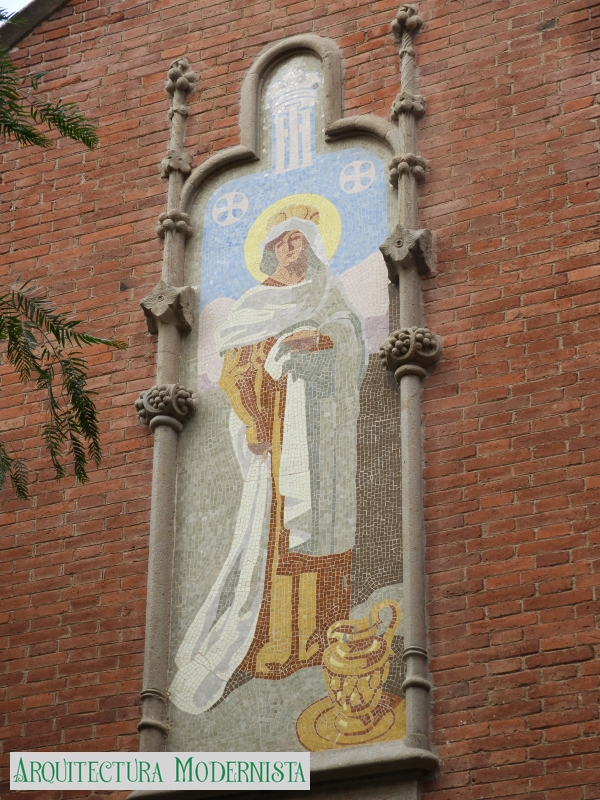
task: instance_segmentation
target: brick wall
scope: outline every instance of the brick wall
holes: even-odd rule
[[[423,216],[439,238],[439,275],[426,289],[428,319],[444,336],[446,358],[425,389],[428,572],[430,589],[429,615],[435,684],[434,737],[445,766],[426,794],[427,800],[457,800],[505,796],[566,800],[600,798],[599,648],[600,576],[598,404],[600,382],[598,328],[600,285],[598,233],[598,107],[595,103],[600,7],[592,1],[492,2],[426,3],[428,23],[419,43],[423,93],[428,102],[421,147],[433,165],[422,202]]]
[[[599,527],[599,384],[598,107],[595,103],[600,7],[592,0],[420,0],[426,27],[416,42],[427,114],[421,122],[421,147],[432,168],[422,193],[422,218],[438,235],[438,276],[424,284],[427,322],[444,338],[445,358],[425,384],[426,514],[432,668],[435,684],[433,737],[444,765],[426,789],[424,800],[472,800],[495,797],[571,800],[600,798]],[[3,366],[0,426],[6,442],[30,462],[33,501],[18,502],[9,488],[1,493],[3,573],[13,589],[1,599],[7,696],[2,705],[4,750],[49,748],[106,750],[136,749],[141,679],[152,438],[137,425],[132,400],[154,380],[155,342],[147,333],[138,303],[160,276],[161,247],[153,228],[166,194],[157,169],[168,139],[164,77],[169,60],[184,54],[201,75],[188,126],[188,147],[196,163],[215,150],[236,143],[240,82],[253,59],[268,42],[310,30],[337,40],[345,60],[345,113],[386,113],[399,85],[397,55],[388,32],[397,0],[331,2],[275,0],[164,0],[151,3],[74,0],[22,41],[14,55],[19,66],[48,70],[44,85],[51,97],[77,101],[97,123],[102,145],[92,154],[65,140],[49,151],[4,145],[1,162],[0,248],[3,286],[19,275],[38,279],[63,310],[71,310],[95,332],[128,340],[126,352],[95,350],[90,359],[101,416],[105,458],[87,486],[54,480],[39,442],[40,396],[28,386],[25,394]]]

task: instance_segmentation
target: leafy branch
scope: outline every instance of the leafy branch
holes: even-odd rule
[[[121,350],[127,346],[123,341],[96,337],[79,329],[82,322],[69,318],[65,313],[57,313],[55,306],[42,295],[34,283],[28,281],[21,284],[16,283],[8,293],[0,296],[0,341],[7,341],[7,360],[15,370],[21,382],[35,381],[36,388],[44,392],[49,417],[42,427],[42,436],[58,480],[66,475],[64,463],[65,453],[72,458],[76,480],[81,484],[89,481],[85,464],[89,459],[98,465],[102,456],[96,408],[91,396],[96,393],[87,388],[87,364],[79,348],[92,345],[103,345]],[[9,477],[19,499],[28,499],[26,467],[23,461],[10,455],[0,438],[0,490]]]
[[[0,134],[5,140],[12,138],[24,145],[36,145],[46,148],[52,146],[52,141],[37,127],[46,124],[50,130],[55,129],[63,136],[79,142],[92,150],[98,145],[98,136],[94,127],[74,103],[65,103],[61,100],[55,103],[41,99],[37,94],[44,72],[29,72],[21,78],[7,50],[0,48]],[[0,8],[0,21],[9,24],[19,24],[20,19]]]

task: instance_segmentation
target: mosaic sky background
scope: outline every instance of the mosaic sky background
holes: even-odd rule
[[[334,153],[328,153],[316,156],[313,165],[278,174],[273,169],[254,175],[238,177],[222,185],[209,200],[204,217],[200,303],[201,309],[218,297],[238,298],[257,283],[247,269],[244,258],[244,245],[250,226],[263,210],[280,198],[302,191],[321,195],[332,202],[339,211],[342,222],[342,234],[340,244],[331,261],[332,274],[339,275],[377,250],[387,236],[386,188],[382,162],[367,150],[357,147]],[[224,196],[238,194],[247,199],[247,209],[236,221],[220,225],[214,218],[222,207],[226,209]],[[233,197],[233,203],[241,203],[241,211],[245,204],[241,199]],[[351,166],[358,162],[364,165],[362,169]]]

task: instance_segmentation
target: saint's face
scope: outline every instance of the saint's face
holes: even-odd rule
[[[298,261],[305,252],[306,239],[299,231],[289,231],[281,235],[274,243],[274,250],[279,265],[291,270],[293,264]]]
[[[301,282],[304,278],[308,267],[307,256],[308,243],[304,235],[298,231],[289,231],[282,234],[267,246],[275,253],[278,264],[277,269],[272,277],[286,285],[290,285]]]

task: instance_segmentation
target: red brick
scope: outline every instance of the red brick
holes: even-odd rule
[[[426,787],[423,800],[475,800],[492,797],[562,800],[598,798],[598,591],[600,452],[597,445],[600,372],[598,357],[598,183],[593,58],[598,11],[590,0],[540,0],[420,0],[425,26],[416,43],[427,113],[419,123],[422,149],[432,168],[421,192],[422,220],[438,234],[438,276],[423,281],[425,319],[445,340],[444,360],[424,384],[427,567],[430,591],[428,605],[435,699],[433,734],[443,760],[439,774]],[[43,90],[79,102],[99,123],[102,147],[90,155],[69,142],[45,153],[5,145],[1,167],[4,183],[0,267],[9,281],[16,270],[40,280],[65,310],[75,310],[94,330],[128,339],[129,351],[91,356],[91,383],[98,391],[106,459],[87,487],[54,481],[36,437],[42,399],[28,389],[24,406],[16,379],[2,366],[3,387],[14,400],[0,411],[0,424],[9,445],[31,455],[36,505],[21,503],[5,488],[2,511],[7,540],[2,570],[19,584],[0,603],[12,649],[8,666],[5,747],[135,749],[143,645],[144,595],[151,472],[151,439],[136,423],[131,400],[154,381],[155,342],[147,337],[137,303],[160,276],[161,248],[152,231],[166,194],[156,169],[168,142],[162,81],[169,60],[184,53],[202,76],[192,100],[187,143],[196,163],[238,139],[237,119],[241,81],[252,60],[266,44],[297,32],[314,32],[337,39],[344,60],[346,113],[387,113],[398,83],[397,51],[387,32],[397,2],[346,0],[327,4],[326,15],[314,1],[217,0],[184,6],[170,0],[150,9],[135,3],[107,12],[93,1],[68,5],[37,27],[14,53],[18,64],[48,69]]]

